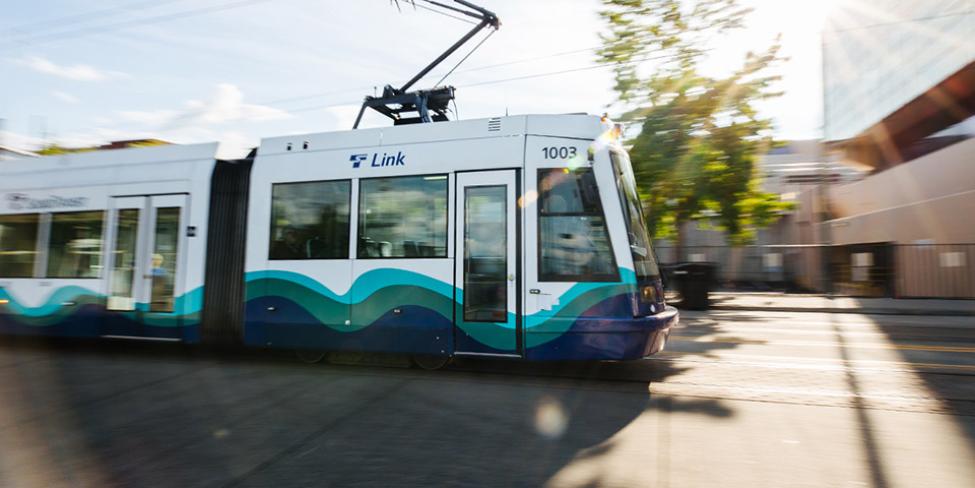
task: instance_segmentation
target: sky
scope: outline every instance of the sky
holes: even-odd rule
[[[400,86],[472,26],[458,20],[401,2],[401,11],[388,0],[186,0],[41,0],[8,3],[0,22],[0,144],[30,150],[45,141],[74,147],[130,138],[155,137],[179,143],[222,141],[226,157],[239,156],[263,137],[351,129],[361,99],[388,84]],[[503,25],[444,82],[456,86],[458,116],[463,119],[532,113],[603,113],[613,100],[611,69],[596,66],[591,49],[599,46],[599,0],[479,0],[501,18]],[[781,67],[783,96],[760,107],[775,123],[775,135],[781,139],[816,138],[822,133],[820,27],[830,1],[741,0],[755,10],[746,27],[723,38],[704,67],[717,76],[733,68],[748,50],[762,50],[780,33],[787,62]],[[432,87],[475,43],[469,44],[416,86]],[[368,115],[363,127],[389,125],[380,115]]]

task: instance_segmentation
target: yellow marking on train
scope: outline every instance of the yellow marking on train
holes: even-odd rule
[[[771,341],[752,339],[706,338],[683,336],[671,336],[669,340],[681,340],[689,342],[708,343],[721,343],[755,345],[753,344],[772,345],[804,346],[813,347],[838,347],[838,343],[832,342],[790,341]],[[850,348],[873,349],[906,350],[936,352],[965,353],[975,353],[975,347],[947,346],[903,344],[855,343],[847,343],[842,347]]]

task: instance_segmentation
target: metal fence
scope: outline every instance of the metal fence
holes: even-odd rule
[[[820,292],[851,296],[913,298],[952,298],[975,299],[975,244],[918,244],[910,245],[883,243],[825,246],[817,245],[725,246],[689,246],[684,248],[682,257],[677,255],[677,248],[665,246],[655,248],[664,271],[681,262],[706,262],[715,265],[715,278],[719,289],[788,291],[793,292]]]

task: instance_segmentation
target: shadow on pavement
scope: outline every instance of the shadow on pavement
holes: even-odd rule
[[[888,342],[896,352],[901,365],[913,371],[913,377],[919,380],[927,390],[927,394],[937,399],[943,413],[947,413],[954,422],[958,431],[969,443],[969,452],[975,452],[975,365],[968,358],[975,346],[975,322],[957,321],[954,317],[928,318],[920,316],[913,317],[906,323],[893,316],[866,316],[872,321],[877,330],[886,336]],[[876,486],[885,486],[884,471],[889,468],[884,466],[877,451],[868,413],[863,408],[858,408],[858,416],[861,424],[864,442]],[[844,362],[849,359],[843,334],[834,316],[833,326]],[[848,369],[847,375],[851,391],[860,392],[855,373]],[[919,351],[913,346],[926,346],[934,351]],[[858,308],[862,306],[862,300],[855,299]],[[942,326],[938,320],[946,321]]]
[[[632,363],[530,363],[491,361],[462,361],[454,370],[434,372],[366,366],[313,366],[294,363],[289,353],[248,350],[214,352],[168,344],[60,342],[33,342],[4,343],[0,350],[0,485],[13,486],[463,486],[539,486],[575,461],[613,456],[616,445],[613,437],[649,411],[688,412],[724,419],[735,413],[719,400],[650,396],[649,385],[685,372],[668,361],[649,360]],[[648,456],[667,456],[664,443]]]

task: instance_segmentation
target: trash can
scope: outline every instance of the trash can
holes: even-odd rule
[[[675,267],[672,273],[681,297],[680,308],[695,310],[707,310],[709,306],[709,293],[714,279],[717,266],[713,263],[681,263]]]

